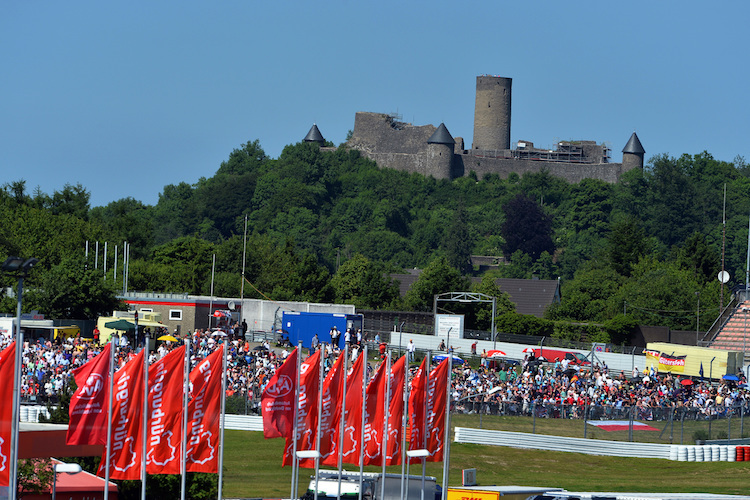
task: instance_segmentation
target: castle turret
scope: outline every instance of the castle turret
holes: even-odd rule
[[[316,124],[313,125],[305,137],[303,141],[306,142],[313,142],[318,143],[320,146],[324,146],[325,141]]]
[[[622,161],[623,171],[627,171],[637,167],[638,168],[643,168],[645,151],[636,133],[634,131],[622,152],[623,156]]]
[[[512,79],[508,78],[492,76],[478,76],[476,80],[476,93],[473,142],[472,149],[479,150],[505,150],[510,149],[511,103],[511,95]]]
[[[427,141],[428,171],[431,175],[437,179],[452,179],[452,169],[455,141],[443,123],[441,124]]]

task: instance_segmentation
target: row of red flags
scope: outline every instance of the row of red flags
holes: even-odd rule
[[[382,465],[385,456],[386,465],[402,464],[405,356],[395,362],[387,375],[386,363],[382,362],[369,382],[365,381],[364,355],[357,358],[348,374],[344,374],[345,353],[341,352],[320,386],[320,349],[301,363],[299,371],[299,400],[297,405],[296,450],[316,450],[318,432],[320,436],[320,464],[337,467],[340,456],[343,463],[360,465],[360,455],[364,465]],[[412,379],[408,406],[409,450],[424,449],[430,451],[426,461],[440,462],[443,458],[447,379],[449,367],[448,358],[428,374],[426,357]],[[297,389],[298,350],[296,348],[270,380],[262,395],[261,405],[265,438],[283,437],[286,443],[282,465],[293,465],[294,433],[294,412]],[[300,467],[315,467],[315,459],[300,459]],[[322,391],[322,408],[320,420],[318,416],[319,391]],[[388,392],[388,411],[386,420],[386,396]],[[339,439],[343,420],[343,439]],[[346,394],[344,394],[344,379],[346,375]],[[364,420],[364,440],[361,439]],[[390,375],[390,393],[387,389]],[[363,401],[363,388],[366,382],[366,387]]]
[[[217,473],[220,432],[221,392],[223,360],[223,349],[217,349],[198,364],[189,374],[189,389],[185,385],[185,345],[172,351],[149,366],[147,430],[143,428],[144,364],[145,350],[140,352],[114,373],[112,401],[111,446],[109,450],[105,447],[98,474],[105,477],[106,453],[110,458],[110,479],[140,479],[142,470],[143,438],[147,440],[146,470],[148,474],[181,474],[184,405],[183,401],[184,391],[189,390],[186,471]],[[107,444],[110,363],[112,344],[108,343],[100,354],[73,372],[77,388],[70,401],[67,445]],[[0,429],[0,487],[9,485],[8,461],[10,456],[12,392],[14,376],[15,341],[0,353]]]

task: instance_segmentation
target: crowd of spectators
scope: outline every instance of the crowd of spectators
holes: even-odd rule
[[[466,363],[452,367],[451,399],[454,411],[564,418],[621,418],[634,409],[639,420],[661,419],[668,412],[683,408],[696,418],[720,416],[739,408],[749,409],[750,393],[743,377],[737,382],[695,381],[669,373],[659,374],[653,370],[611,373],[605,364],[584,367],[558,362],[550,365],[528,357],[521,363],[483,358],[479,367]],[[244,336],[221,331],[193,331],[173,342],[161,341],[150,354],[152,362],[190,339],[191,368],[216,348],[227,342],[227,396],[241,396],[253,410],[269,380],[292,349],[288,344],[249,343]],[[66,339],[63,343],[40,339],[23,342],[21,397],[26,402],[55,403],[72,376],[71,372],[100,353],[104,347],[80,338]],[[116,367],[123,366],[141,346],[118,341]],[[330,368],[340,350],[329,343],[323,344],[326,366]],[[354,360],[362,348],[354,342],[349,343]],[[374,373],[378,361],[370,361],[368,373]],[[0,339],[0,348],[4,348],[10,339]]]
[[[618,419],[631,417],[644,420],[662,419],[676,410],[684,410],[697,419],[724,415],[738,409],[749,410],[750,393],[743,377],[738,382],[721,380],[718,385],[705,380],[695,380],[668,373],[659,374],[653,368],[641,374],[637,368],[631,372],[610,373],[606,365],[595,364],[587,367],[558,362],[550,364],[526,357],[519,366],[503,361],[490,363],[484,359],[481,367],[474,369],[467,365],[453,368],[452,398],[456,411],[494,413],[559,418],[581,418],[598,419]]]

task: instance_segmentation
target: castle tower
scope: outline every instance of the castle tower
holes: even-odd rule
[[[511,95],[512,79],[508,78],[484,75],[476,78],[476,92],[474,126],[472,150],[505,150],[510,149],[511,105]]]
[[[636,133],[634,131],[622,152],[623,156],[622,161],[623,171],[627,171],[637,167],[638,168],[643,168],[645,151]]]
[[[316,124],[313,125],[303,140],[305,142],[315,142],[322,146],[324,145],[325,141]]]
[[[428,140],[427,157],[428,174],[438,179],[452,179],[452,169],[455,141],[443,123],[441,124]]]

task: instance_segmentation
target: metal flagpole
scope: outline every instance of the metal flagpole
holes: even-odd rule
[[[426,381],[424,385],[424,426],[422,435],[423,443],[423,449],[427,449],[427,441],[428,429],[427,429],[429,405],[429,377],[431,370],[432,359],[431,355],[431,351],[428,350],[427,352],[426,375],[425,373]],[[422,477],[421,500],[425,500],[425,487],[426,465],[426,456],[422,456]]]
[[[217,255],[213,254],[212,261],[211,281],[210,292],[210,301],[208,319],[208,326],[209,332],[212,328],[213,306],[214,284],[215,264],[216,260],[216,256]]]
[[[147,466],[147,460],[146,460],[148,440],[148,422],[149,406],[148,401],[149,389],[148,385],[149,361],[149,335],[148,331],[144,329],[144,367],[143,371],[144,381],[144,399],[142,413],[142,442],[141,479],[142,483],[141,488],[141,499],[146,500]],[[138,334],[137,319],[137,311],[136,314],[136,338]]]
[[[296,380],[295,401],[293,416],[294,417],[293,434],[292,473],[291,496],[292,499],[296,498],[297,487],[296,468],[297,434],[298,418],[299,395],[301,360],[302,341],[298,341],[297,354]]]
[[[402,431],[401,438],[402,442],[401,451],[402,468],[401,473],[401,499],[405,498],[404,493],[404,488],[407,457],[406,456],[407,445],[406,434],[409,410],[408,409],[409,396],[408,392],[409,382],[409,363],[410,365],[409,353],[407,352],[405,359],[405,364],[403,404],[402,425]]]
[[[386,385],[386,389],[384,397],[385,403],[385,416],[383,429],[383,436],[381,440],[382,446],[381,451],[382,465],[381,498],[385,498],[385,483],[387,459],[388,431],[389,433],[390,403],[391,381],[391,353],[390,349],[387,353],[386,364],[386,374],[387,378]]]
[[[115,353],[117,347],[114,341],[114,336],[110,336],[110,356],[109,379],[108,385],[109,393],[107,400],[108,407],[107,418],[107,439],[105,451],[105,481],[104,500],[108,500],[109,496],[109,487],[111,452],[112,424],[112,416],[113,402],[115,363],[116,358]]]
[[[130,244],[127,244],[127,258],[125,268],[126,273],[125,274],[125,293],[127,293],[128,285],[129,271],[130,251]]]
[[[191,367],[190,364],[190,349],[191,345],[189,336],[184,341],[185,349],[183,391],[183,413],[182,428],[181,451],[181,500],[186,500],[187,449],[187,438],[189,414],[188,412],[189,394],[189,375]]]
[[[326,349],[326,344],[321,342],[321,348],[319,370],[318,404],[316,439],[316,450],[318,451],[318,455],[315,459],[315,486],[314,499],[318,500],[318,489],[320,460],[320,453],[322,409],[323,393],[324,369],[324,365]]]
[[[103,260],[103,274],[106,281],[107,265],[107,258],[108,242],[104,241]]]
[[[342,390],[343,394],[343,398],[341,402],[341,409],[339,426],[338,447],[338,479],[337,500],[340,500],[341,496],[341,485],[343,462],[343,443],[345,428],[346,401],[348,366],[349,343],[347,342],[344,349],[343,382],[343,386]]]
[[[228,351],[227,347],[228,341],[228,337],[223,337],[223,343],[222,373],[221,388],[220,439],[218,461],[218,500],[222,499],[223,467],[224,435],[225,423],[226,388],[227,382],[227,357]]]
[[[244,300],[244,283],[245,279],[246,257],[246,246],[247,226],[247,222],[248,218],[246,213],[244,223],[243,250],[242,263],[241,295],[241,300],[245,301]],[[242,315],[244,320],[244,308],[242,308],[241,311]]]
[[[360,452],[359,463],[360,467],[359,482],[359,492],[358,496],[359,500],[362,500],[363,496],[362,488],[363,490],[364,458],[364,442],[366,414],[366,397],[367,375],[367,370],[368,366],[367,361],[367,345],[365,344],[360,355],[364,356],[363,360],[362,381],[362,397],[360,431]]]
[[[453,350],[449,347],[448,352],[448,362],[449,360],[446,393],[446,405],[444,445],[443,470],[443,483],[442,500],[446,500],[448,484],[448,478],[450,462],[450,397],[451,391],[452,369]]]

